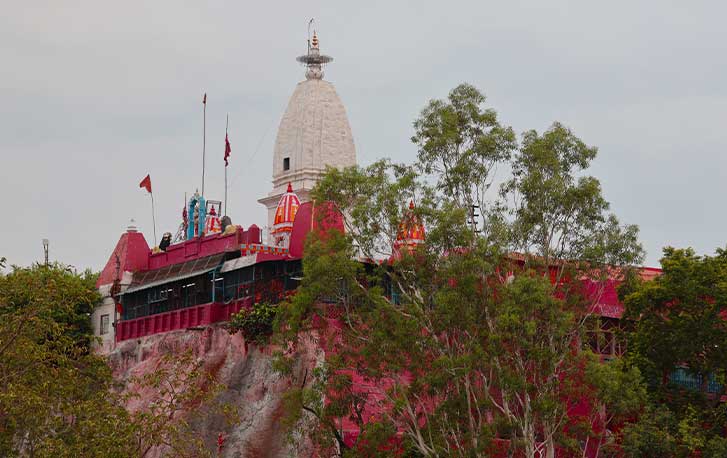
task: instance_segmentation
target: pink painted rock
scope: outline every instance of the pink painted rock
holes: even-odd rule
[[[165,354],[180,354],[191,349],[195,357],[204,361],[205,371],[216,376],[225,387],[215,400],[239,407],[240,421],[229,427],[219,413],[200,411],[192,423],[194,429],[204,441],[209,450],[216,450],[220,432],[225,439],[221,456],[239,458],[312,456],[309,440],[303,440],[301,444],[291,445],[286,433],[278,424],[282,406],[282,395],[291,383],[272,369],[272,348],[246,344],[240,334],[231,335],[221,326],[212,325],[201,330],[180,330],[122,342],[107,356],[115,378],[124,384],[133,376],[140,376],[155,371],[160,365]],[[295,370],[302,374],[306,369],[311,370],[322,356],[322,351],[312,344],[302,349]],[[157,392],[146,390],[126,405],[129,410],[134,411],[159,396]],[[150,456],[164,456],[165,449],[153,450]]]

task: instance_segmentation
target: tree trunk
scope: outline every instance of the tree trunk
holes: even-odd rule
[[[536,451],[537,449],[535,441],[536,441],[535,433],[533,425],[527,425],[523,430],[525,442],[525,454],[526,458],[536,458]]]
[[[547,445],[546,454],[546,458],[554,458],[556,457],[554,444],[552,440],[548,440]]]

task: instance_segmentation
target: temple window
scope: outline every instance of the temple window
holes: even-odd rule
[[[290,159],[291,158],[287,157],[283,159],[283,170],[286,171],[290,169]]]
[[[109,331],[109,316],[110,315],[106,314],[105,315],[101,315],[100,320],[100,330],[99,334],[102,335],[107,334]]]

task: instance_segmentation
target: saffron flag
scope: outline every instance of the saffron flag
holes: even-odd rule
[[[225,167],[229,166],[228,165],[228,159],[230,155],[231,151],[231,147],[229,142],[227,133],[226,132],[225,141],[225,150],[224,155]]]
[[[146,188],[146,190],[150,193],[152,193],[152,188],[150,176],[149,174],[140,182],[139,187],[142,188]]]

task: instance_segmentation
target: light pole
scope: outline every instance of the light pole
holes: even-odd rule
[[[48,266],[49,262],[49,240],[45,237],[42,241],[43,245],[45,266]]]

